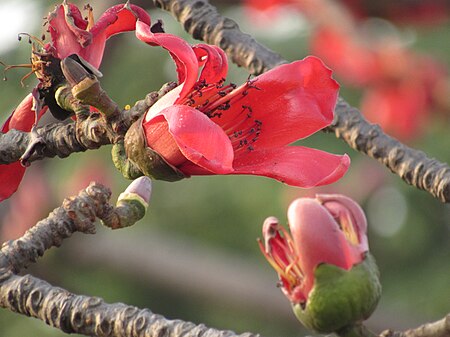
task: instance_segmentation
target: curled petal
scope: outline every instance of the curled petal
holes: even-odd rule
[[[155,116],[151,121],[143,123],[147,135],[152,129],[152,125],[160,122],[161,116],[167,121],[168,127],[168,131],[172,136],[180,151],[188,161],[210,172],[210,174],[226,174],[232,172],[233,150],[229,139],[220,127],[215,124],[205,115],[197,110],[187,106],[179,105],[174,105],[161,111],[159,116]],[[185,172],[182,165],[178,167],[183,173],[191,174],[189,172]],[[148,146],[152,147],[151,141]]]
[[[151,21],[150,17],[146,11],[138,6],[130,4],[119,4],[107,9],[91,29],[91,33],[96,36],[102,33],[106,34],[106,39],[116,34],[128,31],[134,31],[136,27],[136,22],[139,21],[143,22],[149,26]]]
[[[77,54],[86,46],[92,42],[92,34],[85,30],[87,27],[87,22],[83,19],[79,10],[75,5],[69,4],[63,4],[56,7],[56,8],[53,12],[49,14],[49,29],[52,41],[52,45],[56,51],[57,55],[56,55],[60,60],[72,54]]]
[[[251,83],[237,89],[223,99],[231,99],[234,104],[219,118],[214,118],[215,122],[224,127],[229,135],[236,131],[254,128],[253,124],[257,121],[261,129],[257,142],[251,145],[255,148],[268,148],[287,145],[295,141],[306,137],[327,126],[332,122],[334,110],[338,95],[339,86],[335,80],[331,78],[331,70],[325,67],[320,59],[313,57],[308,57],[303,60],[279,66],[253,79]],[[243,121],[236,127],[239,129],[233,129],[237,121]],[[243,109],[244,105],[248,109]]]
[[[288,217],[291,233],[300,257],[299,262],[301,269],[305,274],[305,290],[307,294],[314,284],[314,271],[317,266],[322,263],[328,263],[339,267],[348,270],[354,265],[362,261],[363,257],[358,248],[349,244],[337,223],[329,212],[317,200],[306,198],[302,198],[294,201],[290,206],[288,210]]]
[[[356,236],[356,242],[362,252],[368,251],[367,228],[367,220],[363,210],[355,201],[348,197],[338,194],[317,194],[316,198],[332,215],[341,225],[340,226],[342,230],[346,230]]]
[[[160,46],[167,50],[168,50],[176,65],[179,83],[183,86],[179,98],[185,97],[195,84],[197,80],[199,68],[197,57],[192,48],[188,43],[179,37],[171,34],[161,33],[152,33],[148,24],[138,21],[136,24],[136,37],[147,44]]]
[[[240,152],[233,163],[234,169],[234,174],[247,174],[263,176],[273,178],[290,185],[306,188],[328,184],[336,181],[342,177],[346,172],[351,161],[347,155],[335,155],[322,151],[305,147],[295,146],[279,148],[258,150],[247,152]]]
[[[109,8],[99,19],[89,32],[93,35],[93,43],[83,50],[82,50],[80,55],[97,68],[100,66],[105,46],[106,40],[112,36],[119,33],[135,30],[137,21],[141,21],[150,26],[150,17],[147,12],[138,6],[127,4],[121,4]]]
[[[199,79],[199,81],[204,81],[209,84],[210,83],[217,83],[224,80],[226,78],[228,70],[228,63],[227,58],[223,50],[216,46],[204,44],[198,44],[192,47],[197,57],[199,62],[199,66],[203,66]]]

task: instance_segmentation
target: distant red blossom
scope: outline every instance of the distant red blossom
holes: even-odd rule
[[[450,3],[444,0],[428,1],[405,0],[395,1],[347,0],[340,1],[324,0],[289,0],[255,1],[247,0],[246,5],[259,11],[272,12],[275,18],[278,8],[287,4],[294,6],[311,22],[311,52],[322,59],[346,83],[364,89],[360,106],[362,111],[369,121],[380,124],[383,129],[404,141],[409,141],[420,136],[424,131],[431,113],[435,110],[450,111],[450,103],[447,97],[450,84],[447,68],[431,57],[413,51],[403,40],[400,33],[386,23],[384,29],[389,28],[390,34],[375,24],[368,25],[362,20],[370,16],[382,17],[399,21],[435,24],[449,18]]]

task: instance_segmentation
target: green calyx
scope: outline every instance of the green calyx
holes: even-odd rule
[[[293,309],[296,316],[307,328],[323,333],[346,331],[353,326],[368,318],[374,310],[378,302],[381,295],[381,285],[379,281],[379,272],[374,259],[368,252],[363,261],[347,271],[336,266],[327,264],[322,264],[317,267],[314,273],[315,279],[314,287],[311,291],[305,304],[293,304]]]
[[[148,147],[142,126],[142,117],[131,125],[125,136],[123,147],[120,144],[113,149],[113,160],[117,168],[123,173],[125,177],[133,179],[137,177],[140,173],[153,179],[169,181],[177,181],[187,177],[175,167],[171,165],[159,154]]]
[[[118,214],[127,216],[121,216],[121,227],[127,227],[132,225],[144,217],[149,204],[143,198],[138,195],[134,193],[128,193],[128,194],[120,196],[116,206]]]

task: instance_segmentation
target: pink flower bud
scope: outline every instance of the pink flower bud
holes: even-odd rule
[[[333,265],[345,270],[350,270],[353,266],[362,262],[368,249],[366,233],[367,223],[363,212],[357,203],[343,195],[317,195],[315,199],[307,198],[301,198],[292,202],[288,210],[290,233],[285,230],[278,222],[276,218],[271,217],[266,220],[263,226],[264,245],[260,241],[260,249],[279,275],[283,292],[293,304],[306,303],[315,281],[314,272],[317,266],[323,263]]]

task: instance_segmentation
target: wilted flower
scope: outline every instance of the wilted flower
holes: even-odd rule
[[[45,43],[34,36],[29,36],[30,42],[33,42],[30,69],[31,73],[35,73],[40,83],[33,89],[32,94],[27,95],[4,124],[0,131],[5,133],[12,129],[24,131],[30,131],[37,123],[47,109],[58,119],[65,119],[70,116],[71,112],[66,111],[57,104],[55,98],[55,93],[58,88],[65,80],[59,61],[67,57],[72,57],[82,64],[90,73],[99,74],[98,70],[103,56],[106,40],[118,33],[134,30],[136,21],[140,20],[150,24],[150,17],[143,9],[135,5],[125,4],[117,5],[110,8],[95,23],[91,6],[86,6],[88,13],[87,19],[84,19],[78,7],[65,1],[59,5],[47,16],[48,28],[51,38],[51,42]],[[0,202],[16,191],[25,171],[19,162],[0,166]],[[16,67],[9,65],[6,69]]]

